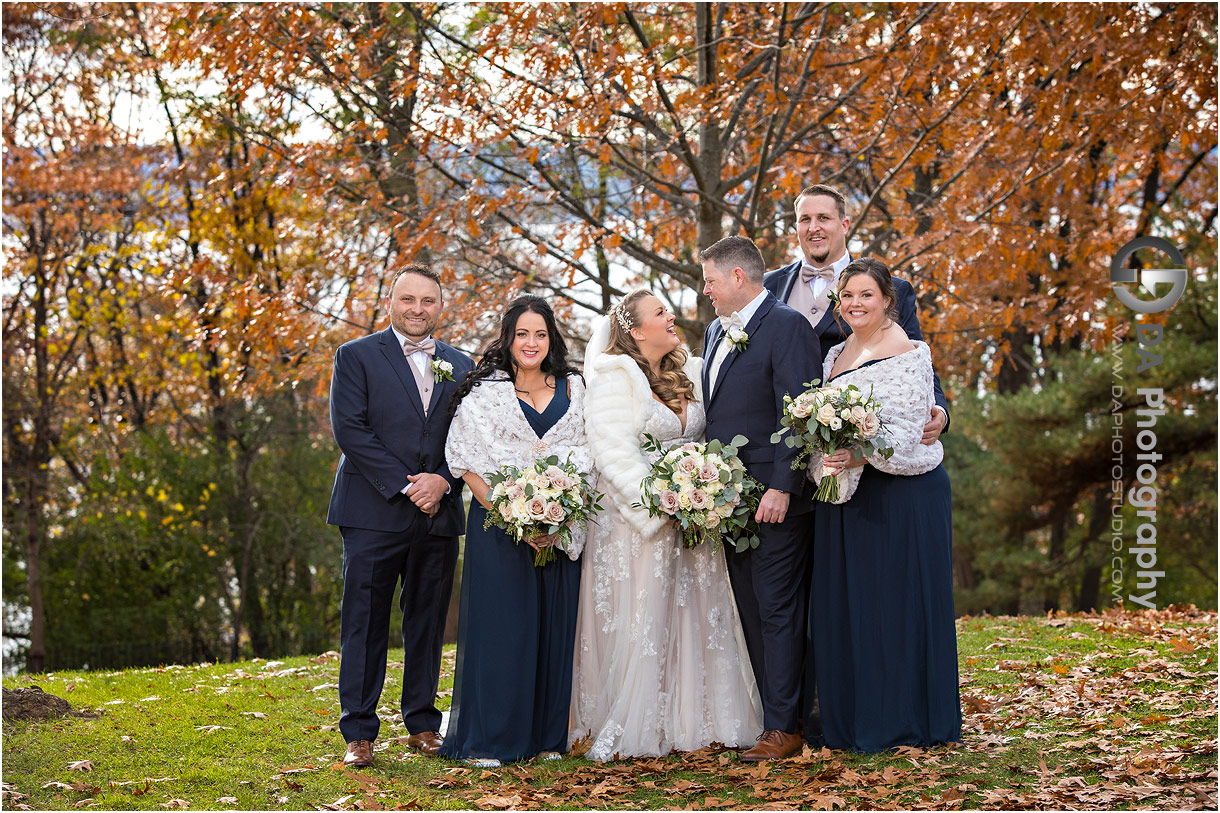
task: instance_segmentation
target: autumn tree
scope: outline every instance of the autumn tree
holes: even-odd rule
[[[88,357],[91,342],[107,335],[122,318],[123,294],[117,280],[129,266],[133,232],[131,190],[136,187],[143,153],[113,122],[113,98],[107,80],[111,65],[90,46],[106,25],[90,8],[78,8],[65,19],[27,5],[5,9],[4,40],[12,91],[4,98],[4,188],[5,310],[3,319],[4,371],[4,482],[6,539],[20,546],[30,613],[27,660],[30,670],[42,670],[46,627],[41,573],[54,528],[75,510],[70,494],[87,480],[77,448],[91,430],[85,395],[99,378]],[[131,380],[115,383],[125,398],[134,392]]]

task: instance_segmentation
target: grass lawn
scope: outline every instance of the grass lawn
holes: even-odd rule
[[[36,685],[69,701],[77,715],[44,722],[3,721],[3,808],[8,809],[396,809],[915,808],[1217,809],[1216,613],[1173,609],[1048,617],[969,617],[958,620],[961,691],[965,722],[963,746],[868,755],[810,750],[787,761],[754,765],[739,764],[736,751],[712,748],[690,754],[598,764],[574,756],[483,771],[409,750],[393,704],[401,676],[400,652],[391,652],[375,766],[365,771],[343,769],[337,690],[338,654],[225,664],[204,664],[106,672],[72,672],[4,678],[5,688]],[[442,675],[442,709],[448,706],[454,660],[449,650]]]

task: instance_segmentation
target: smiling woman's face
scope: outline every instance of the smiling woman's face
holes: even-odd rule
[[[859,273],[852,276],[839,293],[840,305],[840,314],[854,332],[866,334],[883,325],[891,301],[882,295],[876,281],[867,273]]]
[[[532,311],[525,311],[518,319],[510,352],[513,360],[520,371],[533,371],[540,368],[549,351],[550,338],[545,321],[541,315]]]
[[[674,327],[675,317],[656,296],[645,296],[635,301],[632,315],[635,325],[631,331],[632,337],[643,352],[655,351],[662,356],[677,347],[681,343]]]

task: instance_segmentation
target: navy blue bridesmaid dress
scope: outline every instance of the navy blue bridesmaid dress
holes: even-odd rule
[[[476,500],[472,500],[468,519],[461,590],[457,655],[452,708],[441,754],[454,759],[493,758],[505,763],[528,758],[545,751],[566,752],[581,567],[560,549],[554,561],[540,568],[533,565],[534,550],[524,543],[518,544],[496,525],[483,529],[487,511]],[[539,438],[569,410],[568,388],[561,386],[542,414],[520,401],[525,417]]]
[[[818,504],[816,511],[809,628],[812,638],[806,676],[815,675],[824,741],[831,748],[876,753],[901,745],[924,747],[961,740],[961,725],[952,580],[950,481],[943,465],[917,476],[891,475],[865,464],[856,493],[843,505]]]

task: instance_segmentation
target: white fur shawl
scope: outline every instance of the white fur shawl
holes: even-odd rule
[[[648,406],[653,396],[644,374],[634,360],[624,355],[603,353],[595,358],[585,371],[589,381],[585,404],[586,433],[599,478],[599,487],[612,500],[623,517],[645,538],[660,534],[669,522],[662,517],[650,517],[646,510],[633,508],[631,504],[641,499],[640,484],[652,468],[641,447]],[[702,358],[690,357],[683,370],[696,386],[695,398],[700,399]]]
[[[585,392],[581,379],[575,375],[568,378],[571,403],[566,413],[539,439],[524,416],[511,381],[507,379],[487,379],[473,389],[460,403],[451,425],[446,441],[446,461],[451,472],[459,478],[468,471],[484,477],[506,465],[524,468],[540,457],[556,454],[562,462],[570,453],[572,463],[582,472],[591,473],[592,460],[585,436],[583,408]],[[572,527],[572,541],[567,554],[574,560],[579,556],[585,542],[585,528]]]

